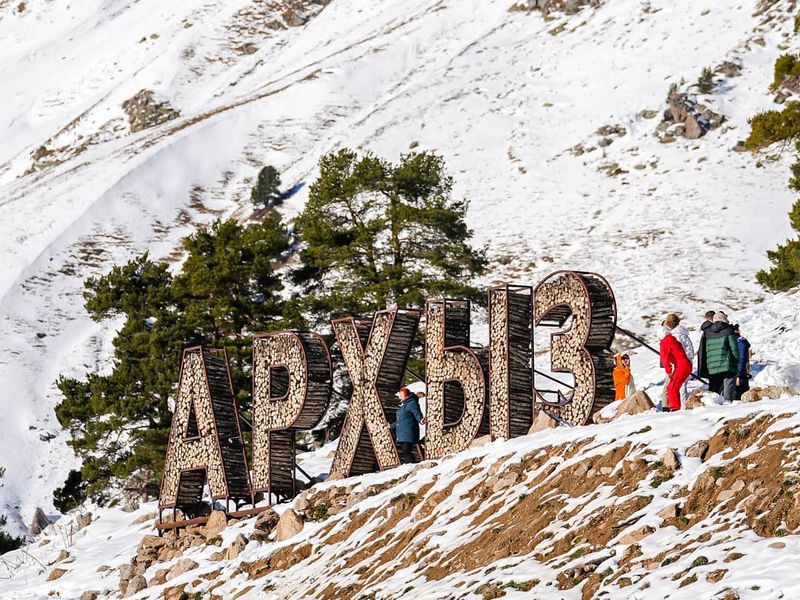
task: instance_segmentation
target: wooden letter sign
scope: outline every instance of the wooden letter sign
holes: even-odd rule
[[[330,472],[330,478],[341,478],[394,467],[400,462],[387,420],[393,420],[399,403],[396,395],[402,383],[403,374],[419,319],[418,311],[393,309],[376,312],[370,326],[351,317],[331,321],[351,381],[353,390],[338,446]]]
[[[466,449],[479,433],[488,432],[488,424],[485,419],[488,382],[485,357],[469,347],[470,335],[470,305],[469,301],[449,300],[437,300],[427,302],[426,339],[425,345],[426,351],[427,408],[426,455],[429,460]]]
[[[571,373],[574,378],[574,390],[566,396],[560,391],[548,393],[537,386],[537,396],[542,401],[540,409],[573,425],[589,424],[591,415],[614,400],[613,372],[613,355],[610,350],[616,328],[616,306],[613,293],[607,281],[597,274],[568,271],[560,271],[552,274],[537,286],[534,296],[535,326],[548,326],[561,328],[551,335],[551,370],[558,373]],[[545,399],[545,393],[557,395],[556,401]],[[571,325],[561,330],[569,320]]]
[[[189,514],[201,505],[203,487],[207,483],[210,489],[212,500],[252,501],[248,471],[235,400],[225,352],[192,348],[184,352],[175,410],[171,426],[160,495],[159,508],[180,508]]]
[[[331,391],[331,365],[329,353],[324,341],[319,335],[309,332],[282,331],[254,337],[253,349],[253,491],[262,491],[284,498],[291,498],[298,493],[295,470],[295,431],[303,429],[311,429],[319,423],[328,407]]]

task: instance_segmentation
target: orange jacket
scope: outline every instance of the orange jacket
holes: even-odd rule
[[[626,395],[626,388],[631,378],[631,371],[630,367],[625,367],[622,362],[622,355],[618,354],[615,358],[616,367],[613,372],[613,378],[615,389],[615,400],[625,399]]]

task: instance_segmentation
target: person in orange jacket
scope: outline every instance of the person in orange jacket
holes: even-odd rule
[[[666,389],[668,406],[661,409],[666,412],[681,410],[681,388],[691,373],[692,365],[681,342],[672,335],[672,331],[679,323],[678,317],[673,314],[669,314],[663,323],[666,335],[661,339],[660,350],[661,363],[669,377]]]
[[[615,389],[615,400],[621,400],[626,398],[632,394],[635,390],[633,381],[633,377],[631,373],[630,358],[628,354],[618,354],[615,358],[616,367],[613,371],[613,377]]]

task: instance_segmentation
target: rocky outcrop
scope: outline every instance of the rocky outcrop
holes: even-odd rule
[[[305,525],[301,517],[292,509],[288,509],[281,515],[276,528],[276,541],[280,542],[288,539],[300,533]]]
[[[649,411],[655,407],[655,406],[650,398],[644,390],[639,390],[624,400],[619,407],[615,416],[615,418],[625,415],[633,415]]]
[[[674,90],[669,93],[667,107],[663,115],[663,119],[656,129],[656,135],[662,143],[674,142],[677,137],[683,137],[687,139],[699,139],[710,131],[719,128],[725,121],[725,117],[699,102],[696,95]]]
[[[44,512],[40,507],[37,507],[30,527],[30,535],[35,536],[41,534],[43,530],[49,526],[50,522],[48,518]]]
[[[798,395],[798,392],[792,388],[787,386],[767,386],[765,387],[755,387],[743,394],[740,400],[744,403],[757,402],[766,399],[771,399],[775,400],[785,396],[794,396]]]
[[[528,432],[530,434],[545,430],[559,427],[559,423],[552,417],[542,410],[539,410]]]
[[[546,16],[553,12],[559,12],[567,14],[574,14],[586,7],[597,7],[602,4],[602,0],[526,0],[512,5],[510,11],[526,11],[539,10]]]
[[[140,90],[136,95],[122,103],[122,108],[128,117],[131,133],[133,133],[156,126],[179,117],[181,113],[170,106],[168,102],[156,100],[153,90]]]

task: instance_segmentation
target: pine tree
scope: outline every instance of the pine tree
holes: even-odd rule
[[[109,375],[89,374],[83,380],[61,377],[57,384],[64,397],[56,409],[58,420],[71,431],[71,446],[83,460],[81,474],[89,496],[101,500],[110,481],[137,475],[138,480],[158,484],[171,418],[168,401],[176,391],[183,348],[200,344],[227,348],[232,359],[232,376],[241,397],[249,397],[247,379],[249,351],[245,350],[248,334],[280,327],[301,326],[296,313],[277,297],[282,285],[272,272],[272,262],[287,248],[286,233],[277,215],[272,212],[260,223],[246,228],[232,220],[218,221],[183,241],[188,256],[180,271],[174,278],[166,265],[155,263],[145,254],[99,278],[90,278],[85,285],[85,306],[92,319],[99,322],[115,318],[125,319],[115,339],[113,369]],[[284,312],[292,317],[284,320]]]
[[[303,212],[294,223],[305,246],[300,255],[305,266],[295,273],[295,280],[306,288],[306,307],[321,320],[344,314],[366,314],[392,305],[421,308],[428,296],[451,296],[483,301],[483,294],[470,285],[471,278],[482,273],[486,265],[485,251],[470,246],[471,231],[464,220],[468,205],[466,200],[454,198],[452,194],[453,179],[446,173],[444,159],[435,153],[425,152],[405,154],[396,165],[369,153],[360,156],[347,148],[322,157],[319,164],[320,175],[310,188],[309,199]]]
[[[251,195],[251,200],[255,205],[266,207],[274,206],[280,199],[281,178],[279,173],[275,167],[269,165],[262,168],[258,175],[256,185],[252,188]]]

